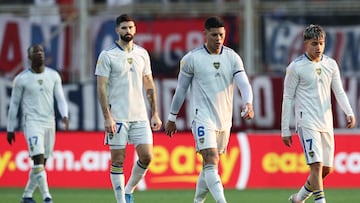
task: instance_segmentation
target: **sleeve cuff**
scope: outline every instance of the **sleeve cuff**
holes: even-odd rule
[[[283,137],[287,137],[291,136],[291,132],[290,129],[286,129],[286,130],[283,129],[281,133],[282,138]]]
[[[176,121],[177,115],[170,113],[168,116],[168,120],[174,122]]]

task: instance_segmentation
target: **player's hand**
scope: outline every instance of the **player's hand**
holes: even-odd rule
[[[246,103],[243,107],[241,113],[241,117],[246,120],[249,120],[254,118],[254,116],[253,105],[250,103]]]
[[[166,134],[170,137],[172,137],[177,131],[176,123],[172,121],[168,121],[166,124],[165,129]]]
[[[104,123],[105,129],[106,132],[109,133],[115,134],[115,133],[117,130],[116,123],[113,119],[112,117],[105,119]]]
[[[162,122],[157,113],[153,115],[150,122],[151,128],[151,129],[156,131],[161,129],[162,123]]]
[[[15,143],[15,133],[13,132],[7,132],[7,140],[10,145],[12,145],[12,143]]]
[[[65,129],[66,130],[70,129],[69,128],[69,122],[68,117],[63,117],[62,120],[63,125],[64,123]]]
[[[355,117],[353,116],[347,116],[346,118],[347,122],[347,126],[345,127],[350,128],[354,128],[355,126],[356,120],[355,122]]]
[[[284,144],[288,147],[291,147],[292,143],[292,136],[288,136],[286,137],[282,137],[282,140]]]

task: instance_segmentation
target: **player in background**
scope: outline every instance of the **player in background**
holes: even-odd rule
[[[52,203],[52,197],[49,190],[45,168],[46,161],[52,154],[55,142],[55,122],[54,97],[56,100],[57,106],[62,118],[66,131],[68,128],[68,107],[64,95],[62,87],[62,81],[60,75],[54,70],[45,66],[44,62],[45,58],[44,50],[41,45],[37,44],[32,46],[28,50],[28,57],[31,63],[30,67],[17,75],[14,79],[8,116],[7,133],[7,140],[10,145],[15,142],[15,129],[19,107],[21,105],[23,120],[23,130],[27,142],[29,154],[33,162],[33,166],[29,173],[29,178],[22,197],[21,203],[34,203],[32,196],[38,185],[45,203]]]
[[[145,175],[153,156],[153,143],[152,130],[160,130],[162,123],[158,114],[156,91],[151,68],[149,54],[145,49],[133,43],[133,39],[136,32],[135,22],[131,16],[124,14],[116,17],[116,26],[115,30],[119,37],[111,46],[101,52],[98,58],[95,73],[97,77],[97,86],[98,96],[104,118],[105,131],[105,144],[109,145],[111,157],[111,162],[110,177],[117,202],[120,203],[128,202],[133,202],[133,193],[135,188],[139,182]],[[123,169],[123,165],[125,157],[125,148],[127,143],[134,144],[138,157],[138,161],[133,166],[131,175],[125,187],[125,179]],[[146,105],[143,93],[143,89],[145,89],[152,116],[149,124],[149,122]]]
[[[187,53],[182,59],[180,63],[180,71],[178,77],[178,83],[172,101],[168,118],[165,129],[166,134],[171,137],[176,131],[176,118],[183,103],[189,87],[191,87],[191,93],[193,108],[192,132],[194,137],[196,151],[202,155],[203,161],[203,168],[198,177],[194,201],[196,203],[200,203],[205,201],[206,195],[209,191],[217,203],[222,203],[226,202],[223,186],[218,171],[219,155],[225,153],[229,141],[230,131],[232,124],[234,82],[240,91],[244,102],[242,115],[244,119],[252,119],[254,115],[252,101],[253,103],[253,95],[251,87],[240,56],[233,50],[223,45],[225,38],[225,29],[223,20],[217,16],[208,18],[205,22],[205,35],[206,41],[204,45]]]
[[[310,168],[310,173],[305,184],[301,188],[298,193],[291,195],[289,199],[291,203],[302,203],[312,195],[314,195],[315,203],[326,203],[323,185],[323,180],[330,172],[333,164],[334,156],[334,141],[333,118],[331,100],[331,90],[341,108],[345,113],[347,124],[346,128],[353,128],[355,125],[355,118],[347,96],[343,88],[338,65],[335,60],[323,54],[325,46],[326,33],[322,27],[318,25],[310,25],[304,30],[303,37],[305,48],[305,53],[291,62],[287,68],[284,83],[283,101],[282,106],[281,134],[283,143],[290,148],[292,144],[291,132],[289,126],[292,113],[292,104],[295,103],[295,112],[296,130],[303,148],[304,154],[306,161]]]

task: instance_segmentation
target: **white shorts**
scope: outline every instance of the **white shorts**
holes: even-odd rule
[[[298,127],[298,133],[301,144],[302,145],[307,164],[316,163],[316,162],[320,162],[325,166],[331,167],[333,166],[334,156],[334,135],[333,133],[325,132],[321,132],[306,128]]]
[[[106,145],[110,145],[110,149],[125,149],[127,143],[132,144],[136,146],[140,144],[153,144],[153,138],[152,133],[149,122],[147,121],[139,121],[137,122],[116,122],[117,126],[117,130],[115,134],[105,132],[105,138],[104,142]]]
[[[216,130],[213,128],[209,126],[199,123],[199,121],[193,121],[192,124],[192,131],[195,142],[195,147],[197,152],[201,151],[200,150],[212,148],[217,148],[217,149],[220,155],[226,152],[227,147],[229,140],[230,133],[230,129],[228,130]]]
[[[55,141],[55,123],[53,126],[48,124],[45,125],[41,123],[37,122],[27,121],[24,126],[24,132],[26,140],[28,147],[29,155],[32,157],[36,155],[43,154],[45,158],[49,158],[52,155],[54,147]]]

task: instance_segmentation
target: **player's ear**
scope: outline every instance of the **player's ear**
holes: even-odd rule
[[[33,48],[33,46],[30,46],[27,51],[28,59],[31,61],[32,52]]]

